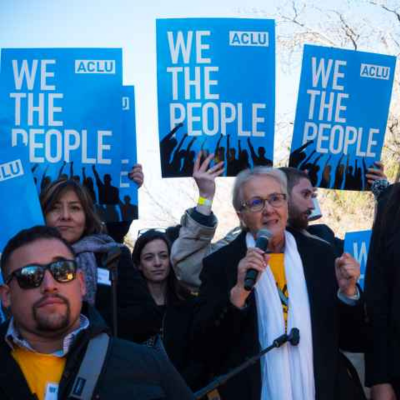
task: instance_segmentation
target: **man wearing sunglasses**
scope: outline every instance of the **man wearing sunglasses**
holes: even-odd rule
[[[35,399],[44,400],[67,399],[132,399],[162,398],[169,399],[193,399],[192,395],[177,373],[166,360],[151,349],[118,339],[111,339],[109,344],[95,350],[105,350],[105,360],[97,375],[90,379],[86,375],[79,381],[76,376],[81,376],[81,368],[89,342],[103,333],[108,333],[108,329],[95,310],[81,303],[85,288],[82,272],[78,270],[73,251],[69,244],[64,241],[56,229],[42,226],[38,226],[20,232],[8,242],[2,255],[1,268],[5,284],[1,288],[1,300],[4,307],[10,311],[11,319],[0,326],[0,399]],[[83,395],[92,381],[94,390],[91,395]],[[92,362],[91,369],[98,363]]]

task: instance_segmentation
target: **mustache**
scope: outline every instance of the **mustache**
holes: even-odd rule
[[[65,297],[58,294],[52,294],[50,295],[46,295],[33,304],[33,308],[39,308],[43,303],[49,299],[53,299],[56,298],[60,300],[68,306],[69,306],[69,300]]]

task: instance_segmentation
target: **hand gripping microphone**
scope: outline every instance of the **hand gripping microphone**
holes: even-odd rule
[[[257,233],[256,241],[256,245],[255,247],[260,249],[265,252],[266,252],[268,245],[269,241],[273,236],[271,232],[267,229],[260,229]],[[245,276],[244,287],[245,290],[250,291],[252,290],[257,280],[258,275],[258,271],[254,269],[248,269]]]

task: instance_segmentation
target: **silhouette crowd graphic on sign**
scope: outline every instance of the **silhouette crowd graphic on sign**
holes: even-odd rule
[[[307,148],[315,142],[309,141],[291,153],[289,161],[289,166],[302,170],[307,171],[313,186],[323,188],[331,188],[349,190],[364,190],[369,188],[366,176],[368,166],[363,158],[361,164],[359,159],[355,159],[354,165],[351,165],[351,155],[342,154],[335,166],[331,161],[332,155],[318,154],[314,148],[307,156]],[[324,162],[323,157],[327,157]]]
[[[200,149],[204,160],[209,154],[209,145],[206,149],[207,138],[201,137],[191,137],[185,132],[178,142],[177,135],[179,130],[183,127],[182,122],[173,128],[160,142],[161,164],[164,177],[192,176],[196,153],[193,149],[196,140],[203,140]],[[220,134],[214,149],[214,163],[225,161],[226,176],[235,176],[241,171],[245,169],[257,166],[272,166],[273,162],[266,157],[266,149],[260,145],[256,151],[249,137],[245,140],[237,139],[237,147],[232,144],[233,139],[230,134],[224,135]],[[225,138],[226,148],[221,144]],[[243,148],[246,142],[248,148]]]
[[[74,164],[72,160],[69,164],[69,175],[65,172],[66,162],[64,161],[57,175],[57,179],[71,179],[76,181],[84,186],[90,195],[101,219],[105,222],[132,221],[138,218],[138,206],[131,203],[132,198],[128,195],[124,195],[123,202],[120,198],[119,188],[112,185],[112,177],[109,173],[104,174],[102,180],[94,164],[92,167],[93,177],[86,174],[86,167],[82,167],[82,174],[81,176],[74,173]],[[36,186],[42,191],[53,181],[48,174],[49,165],[45,165],[43,172],[39,178],[37,170],[40,164],[34,164],[31,169],[34,176]],[[95,182],[97,187],[97,196],[96,193]]]

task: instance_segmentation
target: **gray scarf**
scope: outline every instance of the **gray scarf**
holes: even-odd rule
[[[84,298],[89,304],[94,305],[95,301],[97,286],[97,281],[98,277],[97,270],[98,267],[95,255],[97,253],[101,253],[105,254],[112,248],[116,246],[121,247],[122,245],[117,243],[109,236],[105,234],[93,234],[95,235],[85,236],[79,241],[72,245],[76,255],[76,259],[79,269],[84,272],[86,288],[86,294]]]

